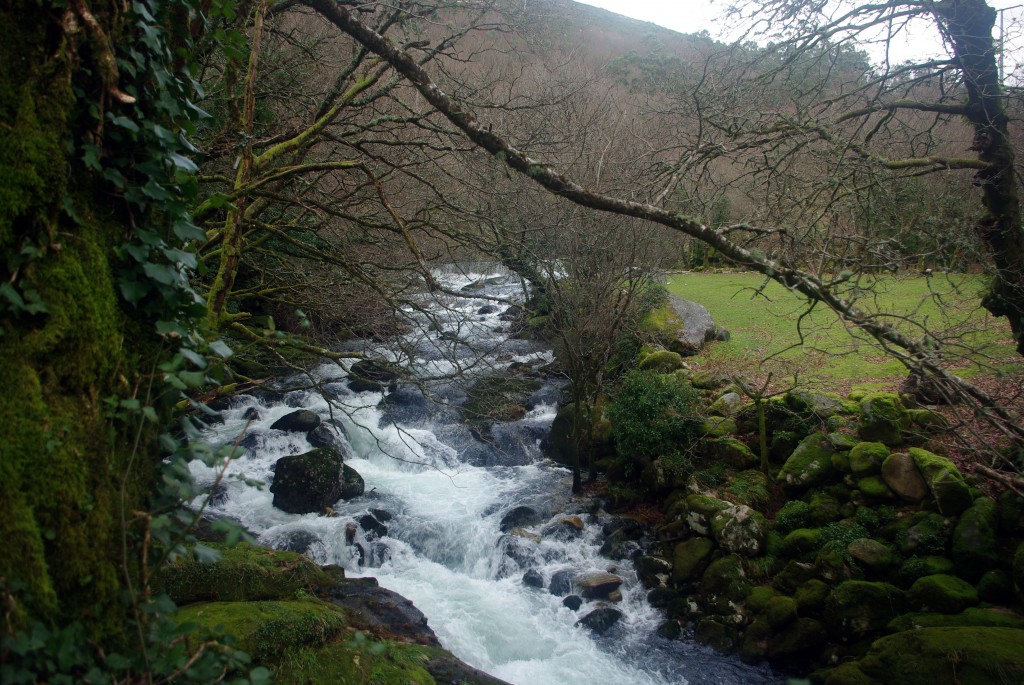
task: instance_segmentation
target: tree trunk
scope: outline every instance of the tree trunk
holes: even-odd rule
[[[995,44],[991,36],[998,13],[983,0],[946,0],[935,5],[936,16],[950,43],[962,72],[967,98],[968,118],[974,130],[973,149],[989,167],[977,173],[975,178],[982,191],[986,215],[977,226],[978,233],[991,254],[996,270],[996,278],[982,303],[993,315],[1008,317],[1019,353],[1024,354],[1024,231],[1021,226],[1021,212],[1014,171],[1014,149],[1009,138],[1005,98],[999,76]]]

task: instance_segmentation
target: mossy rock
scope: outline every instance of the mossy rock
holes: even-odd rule
[[[461,407],[462,415],[469,424],[484,425],[495,422],[506,422],[521,418],[532,394],[541,387],[542,383],[538,380],[495,374],[478,380],[467,390],[467,398]]]
[[[896,499],[896,495],[888,486],[882,477],[877,475],[873,475],[857,480],[857,489],[866,497],[870,500],[877,501],[890,501]]]
[[[711,520],[711,529],[714,539],[725,552],[731,554],[738,554],[748,557],[758,556],[763,548],[768,529],[767,521],[761,513],[745,505],[733,505],[716,513]]]
[[[785,503],[776,514],[774,522],[775,529],[782,533],[799,528],[806,527],[810,520],[810,508],[809,504],[800,500],[790,500]]]
[[[302,454],[285,456],[277,460],[272,484],[269,491],[274,494],[273,507],[290,513],[299,514],[322,512],[343,497],[344,484],[343,479],[343,458],[340,452],[332,448],[318,448]]]
[[[1013,583],[1009,574],[1001,569],[991,569],[983,574],[977,585],[979,599],[983,602],[995,604],[1005,604],[1013,601]]]
[[[749,664],[757,663],[763,660],[767,655],[768,641],[775,632],[765,617],[759,616],[750,623],[744,632],[743,641],[739,650],[739,654],[742,661]]]
[[[925,480],[939,512],[947,516],[958,515],[971,506],[973,499],[969,488],[957,467],[948,459],[919,448],[910,448],[907,453],[914,461]]]
[[[769,586],[757,586],[750,589],[744,603],[749,611],[756,614],[764,613],[766,607],[769,600],[778,595],[777,591]]]
[[[638,369],[645,370],[654,371],[658,373],[671,373],[677,370],[684,368],[684,363],[681,356],[676,352],[665,350],[662,350],[653,352],[642,358],[638,365]]]
[[[787,460],[778,474],[777,479],[787,490],[796,491],[824,484],[838,474],[832,470],[831,457],[835,450],[825,434],[818,432],[810,435],[799,444]]]
[[[710,416],[705,418],[701,429],[703,434],[710,438],[722,438],[736,433],[738,431],[736,420],[730,417],[718,416]]]
[[[997,528],[998,524],[995,500],[985,497],[980,497],[961,516],[953,532],[951,546],[952,558],[958,575],[972,581],[977,581],[987,571],[997,565],[999,558],[997,547]]]
[[[791,558],[803,558],[815,552],[821,547],[822,541],[822,531],[818,528],[800,528],[790,532],[782,541],[780,552],[783,556]]]
[[[895,453],[886,458],[882,465],[882,476],[888,486],[906,502],[917,503],[925,499],[929,493],[928,486],[914,460],[906,453]]]
[[[901,552],[907,555],[928,556],[945,555],[948,545],[948,540],[950,532],[950,521],[942,516],[933,512],[920,512],[906,520],[902,528],[895,536],[895,540]]]
[[[955,626],[972,627],[1000,627],[1024,630],[1024,617],[1018,614],[1004,610],[998,610],[974,607],[969,608],[958,614],[924,613],[905,614],[893,620],[887,627],[887,631],[891,633],[928,627],[951,627]]]
[[[725,437],[717,439],[705,441],[701,448],[702,453],[711,461],[724,463],[734,468],[742,470],[755,467],[760,463],[760,459],[741,441],[733,437]]]
[[[736,628],[715,617],[702,619],[697,625],[695,635],[697,642],[710,647],[721,654],[727,654],[735,648],[737,637]]]
[[[903,440],[903,434],[910,426],[910,415],[897,393],[871,393],[863,398],[860,402],[860,421],[858,427],[858,434],[862,440],[869,442],[879,442],[890,446],[899,445]]]
[[[962,579],[952,575],[939,574],[922,577],[915,581],[909,590],[908,597],[909,604],[918,610],[946,614],[956,614],[978,603],[977,591],[971,584]]]
[[[576,420],[575,404],[570,404],[558,410],[551,426],[548,439],[544,443],[548,455],[556,462],[565,466],[572,466],[575,460],[577,449],[573,431]],[[602,405],[600,401],[592,410],[589,406],[583,411],[583,416],[580,421],[580,429],[586,431],[591,430],[591,451],[594,459],[603,459],[614,455],[615,451],[611,435],[611,424],[603,415]],[[596,422],[591,429],[588,422],[597,417]],[[609,478],[613,474],[610,469]]]
[[[1000,532],[1005,535],[1016,536],[1024,535],[1024,499],[1010,490],[1006,490],[999,497],[999,520]]]
[[[842,517],[842,506],[839,500],[832,495],[826,492],[815,492],[810,499],[808,512],[810,523],[816,526],[822,526],[835,521]]]
[[[860,442],[850,450],[850,463],[851,471],[855,477],[862,477],[879,473],[883,463],[890,454],[889,448],[881,442]]]
[[[926,576],[952,573],[954,569],[953,562],[946,557],[931,555],[929,556],[912,556],[904,561],[897,574],[899,581],[907,586],[911,585],[918,579]]]
[[[711,520],[718,513],[733,506],[730,502],[697,493],[693,493],[687,496],[685,500],[686,520],[693,531],[706,536],[711,535]]]
[[[202,563],[192,552],[164,566],[156,576],[154,586],[157,590],[165,592],[179,605],[201,602],[216,601],[226,602],[291,598],[301,591],[313,592],[340,582],[344,577],[342,569],[326,570],[301,554],[270,549],[242,543],[230,548],[218,543],[205,543],[221,553],[221,559],[213,563]]]
[[[860,660],[833,671],[825,681],[826,685],[862,685],[868,683],[883,685],[987,685],[1024,681],[1024,631],[1007,628],[963,627],[937,627],[906,631],[885,637],[873,643],[867,654]]]
[[[765,616],[772,628],[777,629],[782,628],[797,619],[798,605],[794,598],[783,595],[776,595],[767,602],[764,611]]]
[[[674,583],[683,583],[695,580],[702,575],[710,561],[715,547],[714,542],[707,537],[695,537],[676,545],[673,552],[672,579]]]
[[[773,586],[785,594],[790,594],[794,593],[804,584],[813,579],[818,579],[818,574],[813,564],[800,561],[792,560],[786,564],[780,572],[776,574],[772,580]]]
[[[769,640],[766,654],[769,659],[780,659],[799,654],[806,654],[810,652],[816,652],[827,642],[827,632],[819,621],[808,618],[798,618],[787,625],[779,632],[773,635]]]
[[[873,572],[883,571],[892,565],[894,558],[892,550],[886,545],[876,540],[868,538],[860,538],[850,543],[847,547],[847,554],[863,567]]]
[[[710,611],[718,614],[727,615],[734,612],[737,605],[745,599],[749,591],[750,584],[746,577],[740,557],[736,555],[728,555],[715,560],[708,566],[701,579],[698,590],[702,604]]]
[[[258,662],[273,661],[303,646],[323,644],[333,639],[348,623],[345,612],[332,604],[316,599],[286,601],[225,601],[194,604],[180,610],[175,618],[179,623],[200,625],[200,632],[212,634],[219,628],[236,639],[240,647],[248,653]]]
[[[844,412],[846,408],[846,403],[839,395],[832,393],[825,393],[802,389],[789,391],[784,397],[786,404],[796,412],[811,414],[822,419],[826,419],[836,414]]]
[[[818,579],[811,579],[801,585],[794,594],[793,598],[797,604],[798,611],[801,616],[818,617],[824,612],[827,599],[831,591],[831,587],[823,581]]]
[[[852,472],[850,460],[850,453],[847,451],[843,451],[834,453],[831,458],[831,464],[833,469],[843,474],[848,474]]]
[[[893,618],[902,613],[905,603],[905,592],[888,583],[851,580],[842,583],[833,590],[826,601],[824,620],[831,634],[842,641],[857,640],[886,626]]]
[[[950,429],[950,423],[946,416],[936,411],[928,409],[921,408],[919,409],[909,409],[911,420],[916,426],[933,431],[944,431]]]
[[[738,412],[742,404],[742,398],[737,392],[726,392],[713,402],[707,409],[708,414],[720,416],[732,416]]]
[[[772,499],[771,482],[768,476],[757,470],[745,470],[731,477],[723,489],[722,494],[728,501],[749,506],[761,511],[770,504]]]

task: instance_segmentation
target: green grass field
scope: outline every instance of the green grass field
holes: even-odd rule
[[[907,375],[904,367],[862,334],[847,329],[834,313],[820,305],[809,312],[806,301],[773,281],[764,288],[765,278],[753,273],[729,272],[725,273],[686,273],[669,275],[667,287],[670,293],[705,305],[718,324],[730,330],[731,340],[711,344],[692,361],[707,366],[722,366],[760,378],[771,371],[775,380],[784,383],[799,371],[799,384],[876,389],[891,387]],[[850,291],[859,308],[877,314],[910,335],[921,339],[928,329],[930,339],[940,339],[944,360],[962,376],[1021,370],[1007,322],[992,317],[978,306],[984,283],[978,275],[954,275],[883,277],[859,283],[863,290]]]

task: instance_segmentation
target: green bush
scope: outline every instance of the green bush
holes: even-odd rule
[[[612,425],[612,431],[619,454],[629,460],[645,463],[662,456],[679,472],[689,471],[692,467],[693,446],[700,437],[704,418],[699,411],[700,402],[699,393],[684,379],[675,375],[666,375],[648,371],[633,370],[625,376],[607,413]]]

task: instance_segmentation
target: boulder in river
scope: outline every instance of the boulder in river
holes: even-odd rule
[[[596,634],[603,634],[613,627],[623,616],[623,612],[612,607],[602,607],[590,612],[578,621],[576,625],[581,625],[589,629]]]
[[[308,432],[312,431],[320,425],[321,421],[320,417],[314,412],[302,409],[290,413],[278,419],[275,423],[271,425],[271,429],[281,430],[288,432]]]
[[[390,364],[373,360],[363,359],[353,364],[349,371],[349,387],[354,392],[360,392],[381,391],[386,388],[395,387],[400,374],[398,368]]]
[[[341,498],[348,500],[363,495],[365,490],[365,484],[363,479],[359,473],[354,469],[347,465],[343,465]]]
[[[608,597],[610,593],[618,589],[623,581],[621,577],[607,572],[584,574],[575,578],[575,584],[581,589],[581,593],[585,598],[592,599],[603,599]]]
[[[520,528],[535,525],[541,521],[541,516],[536,510],[528,506],[517,506],[503,516],[500,523],[500,528],[501,532],[506,533],[510,531],[514,528]]]
[[[342,476],[343,464],[342,455],[335,450],[320,448],[303,454],[287,456],[278,460],[275,465],[275,475],[270,490],[274,495],[273,505],[277,508],[290,513],[302,514],[322,511],[342,498],[344,485]]]

